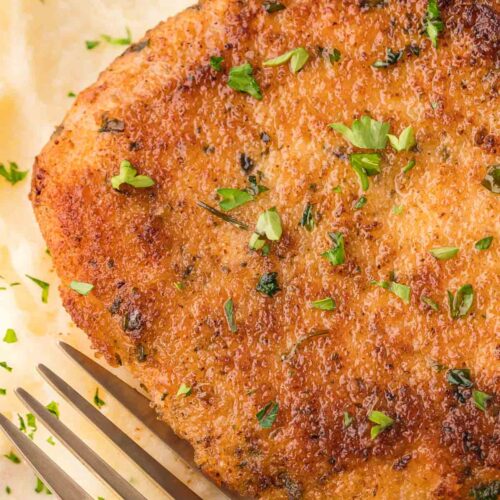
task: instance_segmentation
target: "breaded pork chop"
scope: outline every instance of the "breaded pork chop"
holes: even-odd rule
[[[499,301],[498,96],[499,3],[492,1],[393,1],[283,0],[283,4],[248,0],[207,0],[156,27],[113,63],[78,100],[36,161],[31,199],[62,284],[61,293],[67,310],[110,364],[125,364],[148,389],[160,417],[193,445],[200,468],[215,480],[243,494],[265,498],[466,498],[470,493],[493,499],[500,486],[499,379]],[[264,63],[292,50],[281,60]]]

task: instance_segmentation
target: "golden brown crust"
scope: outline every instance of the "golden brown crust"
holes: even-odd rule
[[[354,2],[327,0],[288,0],[286,10],[269,15],[258,1],[208,0],[153,29],[106,70],[95,85],[85,90],[35,164],[32,195],[34,208],[63,284],[61,290],[65,307],[110,363],[124,362],[148,388],[161,416],[195,447],[197,461],[208,475],[242,493],[269,498],[462,498],[473,485],[497,478],[500,459],[498,416],[499,309],[498,198],[480,185],[487,166],[498,160],[498,91],[495,71],[498,54],[498,2],[444,1],[441,6],[446,27],[436,51],[420,30],[427,2]],[[418,151],[398,154],[388,147],[384,152],[382,174],[371,178],[365,208],[352,210],[361,192],[345,155],[357,150],[327,126],[334,121],[348,124],[364,113],[389,122],[394,133],[411,124],[417,132]],[[249,234],[211,216],[196,205],[197,200],[216,205],[216,188],[246,186],[240,155],[251,157],[269,190],[233,214],[252,225],[262,211],[275,205],[283,218],[284,234],[267,258],[248,250]],[[474,407],[470,389],[454,387],[429,366],[435,361],[447,367],[469,367],[476,387],[494,396],[485,414]],[[250,61],[265,98],[259,102],[227,87],[227,68]],[[154,188],[113,191],[109,182],[125,158],[156,181]],[[469,316],[452,321],[447,313],[446,292],[471,282],[477,297]],[[298,46],[305,46],[312,57],[301,72],[294,76],[286,66],[264,69],[261,62]],[[346,242],[346,263],[335,268],[319,256],[329,247],[328,231],[342,231]],[[409,306],[369,281],[385,279],[392,271],[413,290]],[[410,50],[398,64],[384,70],[374,70],[370,63],[385,56],[385,48],[402,49],[412,44],[420,48],[419,56]],[[393,417],[395,425],[372,441],[367,413],[374,408]],[[259,276],[276,271],[282,291],[271,299],[254,290]],[[254,414],[271,400],[279,403],[278,417],[271,430],[260,429]],[[428,255],[429,248],[450,245],[461,247],[457,258],[442,262]],[[318,225],[311,233],[298,226],[306,202],[313,202]],[[238,333],[229,332],[222,305],[230,296],[234,300]],[[338,302],[335,312],[313,311],[307,304],[329,295]],[[96,285],[86,298],[67,288],[73,278]],[[495,242],[487,252],[474,251],[474,241],[491,234]],[[282,357],[301,337],[315,331],[328,332],[303,342],[292,356]],[[226,71],[219,73],[210,68],[209,57],[222,54]],[[342,59],[333,65],[320,48],[341,50]],[[429,295],[441,306],[438,313],[421,303],[420,296]],[[181,382],[193,387],[190,397],[175,397]],[[413,157],[416,167],[405,177],[400,169]],[[353,415],[352,426],[343,428],[343,412]],[[401,215],[392,214],[394,204],[405,208]],[[344,187],[341,193],[331,191],[338,183]],[[182,292],[172,285],[184,281]]]

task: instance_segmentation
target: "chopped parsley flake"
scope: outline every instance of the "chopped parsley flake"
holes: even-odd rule
[[[47,495],[51,495],[52,493],[43,482],[40,478],[37,477],[36,480],[35,492],[37,493],[41,493],[45,491],[45,492]]]
[[[315,223],[313,210],[313,206],[311,203],[307,203],[305,208],[300,222],[300,226],[305,228],[307,231],[312,232],[315,227]]]
[[[58,419],[59,419],[60,415],[59,406],[57,402],[53,401],[46,405],[46,409],[53,415]]]
[[[253,67],[248,63],[231,68],[229,72],[228,86],[233,89],[240,92],[246,93],[258,100],[262,100],[262,94],[259,86],[253,76]]]
[[[359,180],[360,186],[363,191],[367,191],[369,187],[369,182],[368,177],[380,173],[381,156],[377,153],[358,153],[349,155],[349,159],[351,166],[357,175]]]
[[[219,202],[220,208],[224,211],[229,211],[233,209],[243,205],[249,202],[254,200],[254,197],[245,190],[236,189],[230,188],[221,188],[217,190],[217,194],[222,198]]]
[[[430,307],[432,310],[437,311],[439,310],[439,306],[434,300],[429,297],[422,295],[421,298],[422,303],[423,303]]]
[[[16,343],[18,340],[16,333],[13,329],[7,329],[4,337],[3,340],[6,343]]]
[[[472,306],[474,298],[474,293],[472,285],[466,284],[459,288],[455,295],[451,292],[447,291],[448,300],[451,318],[455,319],[466,316]]]
[[[268,0],[263,3],[263,7],[266,12],[269,13],[274,13],[285,9],[286,7],[285,5],[279,2],[272,0]]]
[[[396,295],[407,304],[410,304],[411,289],[409,286],[392,281],[371,281],[370,284],[383,288]]]
[[[401,59],[403,55],[403,51],[394,51],[390,48],[386,48],[386,58],[383,60],[376,60],[371,66],[377,69],[381,69],[386,68],[397,63]]]
[[[0,395],[4,395],[3,396],[7,394],[7,389],[4,388],[0,388]]]
[[[236,333],[238,331],[234,315],[234,304],[232,298],[229,298],[224,304],[224,310],[227,322],[230,329],[232,333]]]
[[[1,367],[8,371],[8,372],[12,372],[13,369],[6,363],[8,362],[3,361],[1,362],[0,363],[0,367]]]
[[[340,61],[341,57],[341,53],[338,49],[334,48],[331,52],[328,53],[328,56],[331,63],[334,63]]]
[[[378,424],[371,428],[371,440],[376,439],[380,433],[389,428],[394,424],[394,420],[388,416],[384,413],[379,411],[372,411],[368,414],[368,418],[372,423]]]
[[[312,308],[321,310],[326,311],[331,311],[335,309],[336,308],[336,304],[334,300],[332,298],[328,297],[320,300],[314,301],[310,304]]]
[[[344,411],[343,414],[343,427],[346,428],[350,427],[353,421],[353,417],[350,415],[348,411]]]
[[[105,34],[101,35],[101,38],[106,42],[112,45],[125,46],[131,45],[132,43],[132,35],[130,30],[127,26],[126,31],[126,37],[120,38],[121,37],[116,38]]]
[[[446,375],[446,379],[450,384],[455,385],[462,386],[468,388],[472,388],[473,384],[470,377],[470,370],[465,368],[461,369],[449,369]]]
[[[500,194],[500,164],[499,164],[489,166],[486,174],[481,184],[484,187],[490,191],[495,194]]]
[[[293,73],[298,73],[305,65],[309,58],[309,53],[302,46],[297,48],[289,51],[275,58],[267,60],[263,64],[263,66],[268,67],[272,67],[281,65],[286,63],[290,60],[290,68]]]
[[[497,500],[500,494],[500,480],[495,480],[487,484],[482,484],[471,489],[468,495],[476,500]]]
[[[402,131],[399,137],[389,134],[388,135],[389,140],[392,146],[397,152],[410,151],[411,148],[415,146],[416,142],[413,127],[409,126]]]
[[[3,456],[15,464],[20,464],[21,462],[20,458],[11,451],[9,454],[6,454]]]
[[[261,238],[265,237],[271,241],[277,241],[281,238],[282,232],[282,228],[281,219],[276,209],[274,207],[267,210],[260,215],[256,225],[255,231],[252,236],[249,244],[250,248],[257,250],[261,248],[265,245],[265,241]]]
[[[358,119],[354,120],[351,129],[341,123],[334,123],[329,126],[340,133],[341,133],[346,140],[356,147],[367,149],[383,149],[386,147],[387,137],[390,127],[389,123],[380,122],[373,119],[369,116],[365,115]]]
[[[334,232],[330,233],[327,233],[332,242],[332,248],[329,250],[321,254],[322,257],[335,266],[343,264],[345,262],[345,258],[344,235],[340,232]]]
[[[28,278],[36,284],[42,289],[42,293],[41,298],[43,303],[47,303],[48,301],[49,291],[50,287],[49,283],[45,282],[41,280],[28,275],[25,276]]]
[[[20,171],[18,165],[13,162],[9,162],[9,170],[3,165],[5,164],[0,163],[0,176],[4,178],[12,185],[14,185],[19,182],[23,180],[27,175],[28,171]]]
[[[127,184],[136,188],[147,188],[152,186],[155,184],[154,180],[147,176],[143,175],[137,175],[137,171],[128,160],[123,160],[120,165],[120,172],[118,175],[111,177],[111,184],[114,190],[119,190],[122,184]]]
[[[413,169],[416,164],[416,162],[413,158],[412,160],[410,160],[402,170],[403,173],[405,174],[409,172],[409,171]]]
[[[86,296],[93,290],[94,286],[94,285],[82,282],[74,281],[73,280],[70,284],[70,288],[75,291],[81,295]]]
[[[396,205],[392,207],[392,213],[395,215],[401,215],[403,212],[405,207]]]
[[[459,248],[455,247],[438,247],[440,248],[435,248],[430,250],[429,253],[434,257],[439,260],[448,260],[454,257],[458,254],[459,250]]]
[[[211,57],[210,58],[210,65],[212,68],[213,69],[218,72],[222,71],[222,63],[224,62],[224,58],[223,57],[213,56]]]
[[[429,37],[432,43],[433,47],[437,48],[438,44],[437,40],[439,35],[444,29],[444,24],[441,19],[440,12],[437,0],[429,0],[428,2],[427,11],[424,20],[424,26],[426,35]]]
[[[489,236],[480,240],[475,243],[475,249],[479,250],[480,251],[488,250],[490,247],[493,240],[493,236]]]
[[[93,400],[96,407],[100,409],[101,408],[106,404],[99,396],[99,388],[96,388],[96,389]]]
[[[256,417],[261,428],[266,429],[271,428],[276,419],[279,409],[279,404],[273,401],[271,401],[264,406],[256,415]]]
[[[51,436],[48,437],[46,441],[51,445],[54,446],[56,445],[56,443],[53,437]]]
[[[190,395],[192,391],[192,388],[184,383],[181,383],[181,384],[176,394],[177,397],[183,395],[186,397]]]
[[[472,390],[474,391],[472,393],[475,406],[484,412],[486,411],[487,403],[492,397],[492,396],[484,392],[476,390]]]
[[[361,209],[367,202],[367,198],[365,196],[361,196],[356,202],[354,205],[354,209],[357,210]]]
[[[275,272],[269,272],[262,275],[255,289],[260,293],[267,296],[272,297],[276,294],[281,290],[278,284],[278,274]]]
[[[86,47],[88,50],[92,50],[95,48],[100,45],[100,41],[96,40],[88,40],[86,41],[85,42]]]

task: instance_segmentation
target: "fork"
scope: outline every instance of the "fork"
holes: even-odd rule
[[[190,500],[202,500],[199,496],[138,445],[112,422],[94,407],[67,383],[45,365],[40,364],[37,368],[44,379],[112,441],[167,493],[175,499]],[[60,348],[89,374],[183,460],[196,469],[193,458],[193,450],[187,442],[178,438],[167,425],[159,421],[147,398],[114,375],[68,344],[59,341]],[[85,465],[112,488],[118,495],[127,500],[145,500],[144,496],[115,471],[75,434],[24,389],[18,388],[15,392],[18,397],[73,454]],[[92,498],[67,474],[12,423],[4,415],[0,414],[0,426],[25,459],[53,492],[63,500],[88,500]],[[222,498],[228,495],[219,490]]]

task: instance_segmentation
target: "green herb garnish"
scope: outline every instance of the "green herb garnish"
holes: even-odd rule
[[[397,152],[408,151],[415,146],[416,142],[413,127],[409,126],[402,131],[399,137],[389,134],[388,135],[389,140],[392,146]]]
[[[53,415],[58,419],[59,419],[60,415],[59,406],[57,402],[53,401],[51,401],[47,406],[46,404],[46,409]]]
[[[487,484],[483,484],[475,487],[470,490],[469,496],[474,498],[476,500],[497,500],[500,495],[500,480],[495,480]]]
[[[332,298],[328,297],[323,299],[311,302],[310,304],[312,308],[321,310],[326,311],[331,311],[335,309],[336,308],[336,304],[334,300]]]
[[[486,174],[481,184],[484,187],[490,191],[495,194],[500,194],[500,164],[499,164],[489,166]]]
[[[85,42],[86,47],[88,50],[92,50],[95,48],[100,45],[101,42],[97,40],[88,40],[86,41]]]
[[[313,338],[324,336],[328,335],[330,331],[322,330],[320,331],[313,331],[312,333],[301,336],[292,346],[289,350],[281,355],[281,361],[289,361],[295,354],[301,345],[305,342]]]
[[[264,10],[268,13],[272,13],[280,11],[285,9],[286,7],[285,5],[279,2],[270,0],[264,2],[263,5]]]
[[[332,242],[332,248],[320,255],[324,258],[334,266],[343,264],[345,261],[345,256],[344,235],[340,232],[332,232],[327,234]]]
[[[368,177],[380,173],[381,156],[377,153],[358,153],[349,155],[349,158],[351,166],[357,175],[359,180],[360,185],[363,191],[367,191],[369,187],[369,182]]]
[[[353,417],[350,415],[348,411],[344,411],[343,414],[343,427],[346,428],[350,427],[353,421]]]
[[[451,318],[455,319],[466,316],[472,306],[474,298],[474,293],[472,285],[466,284],[458,289],[454,297],[453,292],[447,291],[448,300]]]
[[[13,368],[8,365],[7,362],[3,361],[1,362],[0,363],[0,367],[1,367],[8,371],[8,372],[12,372]]]
[[[105,34],[101,35],[101,38],[108,43],[112,45],[127,46],[132,44],[132,35],[130,30],[127,26],[126,31],[126,37],[120,38],[121,37],[116,38]]]
[[[7,393],[7,389],[3,388],[0,388],[0,395],[5,396]]]
[[[68,91],[67,97],[71,98],[75,98],[76,96],[76,94],[74,92],[70,91],[69,93]]]
[[[183,395],[186,397],[191,394],[192,390],[192,388],[184,383],[181,383],[181,384],[176,394],[177,397]]]
[[[232,333],[236,333],[238,329],[236,323],[234,313],[234,306],[233,301],[230,297],[224,304],[224,310],[227,322],[230,329]]]
[[[86,296],[93,290],[94,286],[94,285],[87,283],[75,281],[70,282],[70,288],[75,291],[81,295]]]
[[[363,115],[360,120],[355,119],[350,130],[346,125],[339,123],[334,123],[329,126],[342,134],[344,138],[350,142],[351,144],[360,148],[371,149],[383,149],[386,147],[387,137],[390,127],[390,123],[379,122],[373,119],[369,116]]]
[[[245,190],[236,189],[230,188],[222,188],[217,190],[217,194],[223,199],[219,203],[220,208],[225,211],[229,211],[247,203],[254,200],[254,197]]]
[[[313,206],[311,203],[307,203],[305,208],[300,222],[300,226],[305,228],[307,231],[311,232],[315,227],[315,223],[313,211]]]
[[[36,284],[42,289],[41,299],[43,303],[47,303],[48,301],[49,291],[50,287],[49,283],[43,281],[28,275],[25,276],[28,278]]]
[[[480,410],[484,412],[486,411],[487,403],[492,397],[492,396],[484,392],[480,391],[474,389],[472,392],[474,402],[476,407],[480,409]]]
[[[6,454],[3,456],[15,464],[20,464],[21,462],[21,461],[17,455],[15,455],[12,451],[8,454]]]
[[[264,246],[265,242],[262,238],[265,236],[269,241],[277,241],[281,238],[282,232],[282,228],[281,219],[275,207],[267,210],[260,215],[256,225],[255,231],[252,236],[249,245],[251,249],[258,250]]]
[[[262,100],[262,94],[259,86],[253,76],[253,67],[248,63],[231,68],[229,72],[228,86],[237,91],[246,93],[258,100]]]
[[[428,2],[427,11],[424,20],[424,28],[427,35],[431,40],[433,46],[437,48],[438,45],[437,40],[439,35],[444,29],[444,24],[442,21],[437,0],[429,0]]]
[[[439,306],[434,300],[429,297],[422,295],[421,297],[421,301],[432,309],[432,310],[437,311],[439,310]]]
[[[106,404],[99,396],[99,388],[96,388],[96,389],[93,400],[96,407],[100,409],[101,408]]]
[[[378,281],[372,280],[369,284],[383,288],[396,295],[407,304],[410,304],[411,289],[409,286],[405,285],[392,281]]]
[[[405,207],[396,205],[392,207],[392,213],[395,215],[401,215],[403,212]]]
[[[276,419],[279,409],[278,403],[271,401],[264,406],[256,415],[258,421],[261,428],[266,429],[271,428]]]
[[[475,247],[476,249],[481,251],[488,250],[490,247],[493,240],[493,236],[489,236],[480,240],[475,243]]]
[[[390,48],[386,48],[386,58],[383,60],[378,60],[373,63],[372,67],[379,69],[386,68],[397,63],[401,59],[403,55],[403,51],[394,51]]]
[[[429,253],[434,257],[439,260],[447,260],[452,258],[456,256],[459,251],[459,248],[455,247],[438,247],[440,248],[435,248],[430,250]]]
[[[4,178],[12,185],[14,185],[19,182],[23,180],[27,175],[28,171],[20,171],[18,165],[13,162],[9,162],[9,170],[3,165],[5,164],[0,163],[0,176]]]
[[[403,173],[405,174],[409,172],[409,171],[413,169],[416,164],[416,162],[413,158],[412,160],[410,160],[402,170]]]
[[[267,296],[272,297],[276,294],[281,290],[279,287],[277,277],[278,279],[278,274],[275,272],[269,272],[262,275],[255,289],[260,293]]]
[[[462,386],[468,388],[472,387],[473,383],[470,377],[470,370],[465,368],[463,369],[449,369],[446,375],[446,379],[450,384],[455,385]]]
[[[368,418],[372,423],[378,424],[371,428],[371,440],[376,439],[380,433],[389,428],[394,424],[394,420],[388,416],[384,413],[379,411],[372,411],[368,414]]]
[[[354,205],[354,209],[357,210],[361,209],[367,202],[367,198],[365,196],[361,196],[356,202]]]
[[[222,63],[224,62],[224,58],[223,57],[213,56],[211,57],[210,58],[210,65],[212,68],[213,69],[218,72],[222,71]]]
[[[328,54],[328,55],[330,62],[333,63],[340,61],[341,57],[341,53],[338,49],[334,48],[331,53],[330,51]]]
[[[111,184],[114,190],[119,190],[122,184],[127,184],[136,188],[147,188],[152,186],[156,183],[149,176],[143,175],[137,175],[137,170],[133,166],[128,160],[123,160],[120,165],[120,173],[117,175],[111,178]]]
[[[263,66],[268,67],[272,67],[281,65],[286,63],[290,60],[290,68],[293,73],[298,73],[304,66],[309,59],[309,55],[307,51],[302,47],[297,48],[289,51],[275,58],[267,60],[263,64]]]
[[[3,340],[6,343],[15,343],[18,341],[16,333],[13,329],[7,329],[4,337]]]

